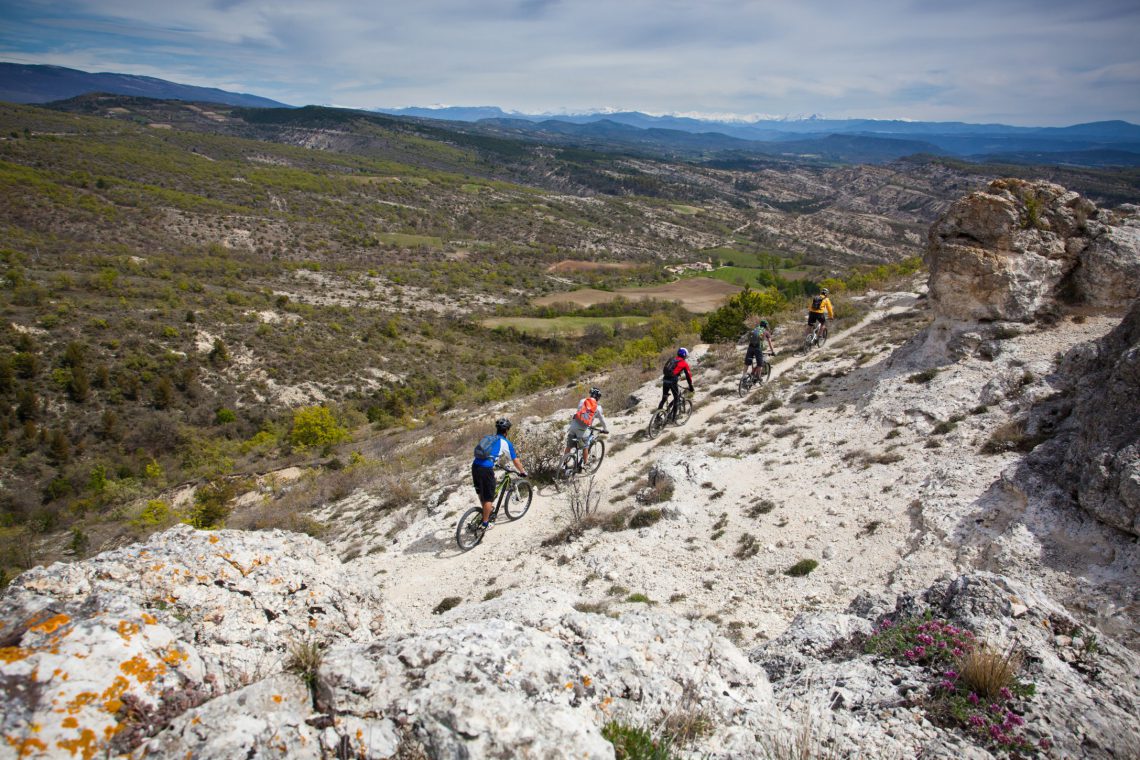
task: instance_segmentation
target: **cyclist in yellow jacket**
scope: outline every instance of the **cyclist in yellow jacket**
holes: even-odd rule
[[[829,296],[829,289],[823,287],[818,295],[813,297],[811,304],[808,311],[808,332],[811,332],[812,326],[818,322],[820,326],[821,337],[827,335],[827,319],[834,319],[834,311]]]

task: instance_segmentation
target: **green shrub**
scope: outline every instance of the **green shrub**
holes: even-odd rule
[[[463,601],[461,597],[454,596],[444,598],[432,611],[432,614],[439,615],[459,605]]]
[[[313,448],[325,448],[349,439],[348,431],[338,424],[331,410],[324,406],[302,407],[294,411],[292,426],[289,437],[290,443],[294,448],[303,451]]]
[[[783,572],[783,574],[794,577],[800,577],[805,576],[817,568],[818,562],[813,559],[803,559]]]
[[[663,516],[662,510],[658,509],[643,509],[634,514],[630,519],[628,525],[629,529],[636,529],[650,526],[661,520]]]
[[[930,368],[914,374],[907,378],[907,383],[924,384],[929,382],[935,378],[940,370],[936,368]]]
[[[173,510],[166,501],[159,499],[153,499],[148,501],[146,505],[136,518],[131,521],[134,526],[145,528],[156,527],[164,525],[171,521],[174,516]]]
[[[611,721],[602,728],[603,737],[613,745],[615,760],[672,760],[675,756],[671,750],[671,740],[667,737],[656,739],[646,730],[615,721]]]

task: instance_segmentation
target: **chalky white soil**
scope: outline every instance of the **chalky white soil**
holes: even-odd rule
[[[770,384],[743,400],[734,392],[742,361],[741,349],[719,360],[703,346],[695,349],[695,410],[689,422],[652,441],[636,440],[660,394],[652,382],[640,389],[641,403],[633,412],[611,418],[610,453],[595,478],[602,513],[641,507],[631,492],[644,485],[651,464],[673,475],[677,486],[661,520],[650,527],[612,532],[593,530],[574,542],[548,547],[540,545],[569,521],[565,494],[548,487],[537,492],[530,511],[518,522],[502,520],[473,551],[459,552],[454,539],[457,517],[476,502],[464,464],[455,481],[460,486],[437,506],[388,539],[389,522],[375,522],[372,498],[358,495],[336,506],[336,523],[368,527],[351,538],[388,604],[386,628],[391,631],[424,629],[440,622],[431,612],[447,596],[477,603],[496,590],[550,586],[562,589],[569,601],[629,609],[645,602],[625,601],[637,593],[682,615],[707,617],[745,648],[780,634],[799,611],[844,609],[861,591],[883,594],[921,589],[939,576],[980,567],[1016,577],[1039,576],[1046,589],[1067,602],[1082,592],[1080,576],[1117,574],[1135,550],[1110,531],[1083,525],[1081,543],[1102,548],[1079,560],[1056,556],[1046,530],[1014,523],[1018,507],[1004,508],[1000,476],[1021,454],[982,455],[979,448],[1016,411],[1051,393],[1049,381],[1061,352],[1107,333],[1119,320],[1094,316],[1048,328],[1024,326],[1021,334],[1002,341],[997,359],[942,360],[937,376],[925,383],[908,380],[932,361],[895,350],[926,324],[925,300],[917,293],[888,293],[873,300],[873,311],[858,325],[833,336],[825,348],[802,358],[790,354],[799,325],[787,327],[777,342],[780,351]],[[819,562],[807,577],[790,577],[784,571],[804,558]],[[949,432],[937,433],[939,423],[962,417]],[[766,501],[773,507],[762,515],[755,509]],[[750,540],[756,550],[739,551]]]

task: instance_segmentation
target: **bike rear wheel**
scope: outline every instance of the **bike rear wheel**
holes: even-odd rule
[[[692,402],[687,399],[681,399],[677,409],[677,416],[672,422],[673,425],[678,426],[684,425],[688,420],[691,415],[693,407]]]
[[[595,439],[591,443],[587,450],[588,455],[586,462],[583,466],[583,471],[591,475],[595,474],[598,470],[605,454],[605,442],[600,439]]]
[[[463,514],[458,523],[456,531],[456,542],[461,550],[466,551],[474,547],[480,543],[485,532],[482,526],[483,511],[481,507],[472,507]]]
[[[656,438],[666,426],[668,413],[665,409],[659,409],[654,412],[650,420],[647,431],[648,437],[652,439]]]
[[[571,451],[570,453],[565,454],[560,463],[558,471],[558,476],[560,480],[568,480],[576,474],[577,468],[577,456],[575,452]]]
[[[533,489],[530,483],[524,480],[518,480],[513,483],[505,498],[504,509],[508,517],[512,520],[520,519],[529,509],[533,496]]]

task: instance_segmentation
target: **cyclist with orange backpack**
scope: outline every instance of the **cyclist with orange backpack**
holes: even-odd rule
[[[576,412],[571,420],[566,441],[566,446],[563,456],[569,453],[575,445],[582,445],[582,463],[584,468],[586,463],[590,444],[592,428],[600,426],[603,432],[608,432],[608,426],[604,418],[602,408],[599,402],[602,395],[601,389],[592,386],[588,396],[580,401]]]

